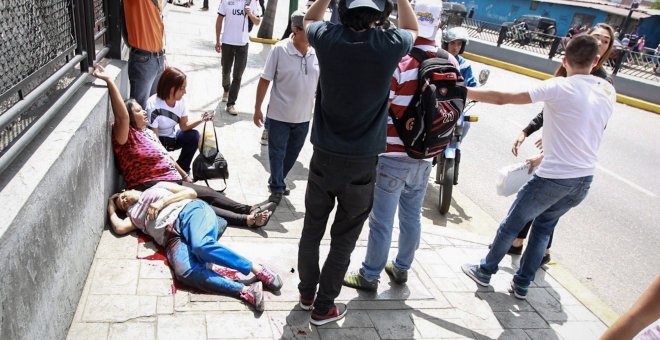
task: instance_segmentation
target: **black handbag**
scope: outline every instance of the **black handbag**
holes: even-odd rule
[[[223,179],[226,188],[218,191],[222,192],[227,188],[226,179],[229,177],[227,161],[219,151],[217,140],[217,135],[213,127],[213,133],[215,137],[215,150],[205,150],[205,147],[208,148],[203,137],[200,148],[200,152],[193,162],[192,167],[194,181],[203,180],[205,181],[206,185],[210,187],[207,180],[212,179]],[[206,136],[207,121],[204,123],[203,136]]]

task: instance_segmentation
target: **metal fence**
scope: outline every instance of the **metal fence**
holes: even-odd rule
[[[35,1],[13,0],[3,0],[0,4],[0,64],[0,172],[4,170],[17,155],[19,150],[26,146],[40,131],[82,84],[88,67],[108,53],[106,34],[107,29],[106,0],[43,0]]]
[[[465,18],[462,25],[465,29],[466,28],[471,38],[475,38],[481,40],[496,43],[498,39],[500,31],[500,25],[488,22],[475,20],[471,18]]]
[[[527,30],[522,24],[508,27],[497,24],[467,18],[462,22],[462,27],[466,28],[471,38],[494,43],[499,47],[503,45],[555,60],[559,59],[563,53],[569,38],[545,34]],[[606,64],[612,74],[623,74],[642,79],[660,82],[660,68],[659,57],[650,54],[634,52],[624,48],[615,48]]]

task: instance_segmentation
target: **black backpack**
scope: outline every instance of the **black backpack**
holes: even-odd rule
[[[439,48],[436,57],[428,57],[424,51],[414,47],[409,54],[420,63],[418,74],[418,88],[409,105],[401,117],[397,119],[391,114],[394,125],[409,157],[416,159],[422,159],[435,157],[445,150],[451,140],[455,126],[464,107],[467,94],[467,90],[460,72],[449,60],[449,53]]]

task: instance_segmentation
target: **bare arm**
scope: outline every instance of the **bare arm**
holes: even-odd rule
[[[221,44],[222,46],[221,40],[222,28],[224,17],[225,16],[219,15],[218,16],[216,20],[216,25],[215,29],[216,33],[216,40],[215,49],[217,53],[221,53]]]
[[[472,88],[468,88],[468,97],[474,100],[498,105],[509,104],[528,104],[532,103],[531,98],[528,92],[505,92],[499,91],[478,89]]]
[[[413,36],[413,41],[417,38],[418,34],[418,24],[416,16],[409,1],[410,0],[397,0],[398,11],[399,19],[399,28],[409,31]]]
[[[122,219],[116,214],[116,207],[114,201],[115,197],[119,194],[115,194],[110,197],[108,201],[108,212],[110,220],[110,223],[115,233],[122,235],[130,232],[137,229],[131,221],[129,217]]]
[[[254,15],[251,9],[247,4],[244,9],[246,14],[252,23],[256,26],[260,24],[261,20],[261,18]]]
[[[159,211],[170,204],[181,201],[187,199],[193,199],[197,197],[196,193],[193,189],[169,182],[163,182],[161,185],[166,189],[173,193],[173,195],[160,199],[150,204],[148,209],[147,214],[148,219],[154,220],[158,215]]]
[[[617,320],[603,335],[601,340],[631,339],[646,327],[660,318],[660,304],[657,302],[660,301],[660,275],[657,275],[653,282],[642,294],[632,307]]]
[[[260,78],[259,82],[257,86],[255,105],[255,112],[253,118],[254,123],[258,127],[262,127],[264,119],[263,113],[261,109],[266,93],[270,83],[271,82],[263,78]]]
[[[103,66],[97,65],[92,73],[92,75],[104,81],[107,85],[115,122],[112,129],[113,137],[120,145],[125,144],[128,138],[129,126],[130,122],[129,113],[119,90],[114,82],[105,72]]]
[[[177,171],[180,175],[184,181],[191,183],[192,181],[192,179],[188,175],[178,164],[175,159],[171,156],[170,157],[174,164]]]
[[[205,120],[202,118],[189,121],[188,116],[186,116],[180,118],[179,123],[180,129],[183,131],[188,131],[194,128],[204,122]]]
[[[323,21],[323,18],[325,11],[329,4],[330,0],[316,0],[310,7],[305,15],[303,24],[306,32],[307,32],[308,25],[314,22],[319,21]]]

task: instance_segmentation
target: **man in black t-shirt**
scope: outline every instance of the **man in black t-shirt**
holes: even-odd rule
[[[317,0],[307,12],[304,23],[309,42],[315,48],[320,68],[320,79],[317,93],[311,139],[314,151],[310,164],[305,203],[306,212],[298,256],[300,304],[303,309],[312,310],[311,323],[317,326],[340,319],[346,314],[346,305],[333,303],[339,292],[357,239],[372,207],[377,155],[385,151],[388,94],[391,77],[400,59],[408,53],[417,34],[417,21],[408,0],[398,0],[400,29],[384,30],[378,26],[386,21],[393,6],[390,0],[340,0],[338,9],[341,25],[321,21],[330,0]],[[319,270],[319,246],[325,232],[329,216],[337,201],[337,211],[330,231],[332,239],[329,253],[322,270]]]

